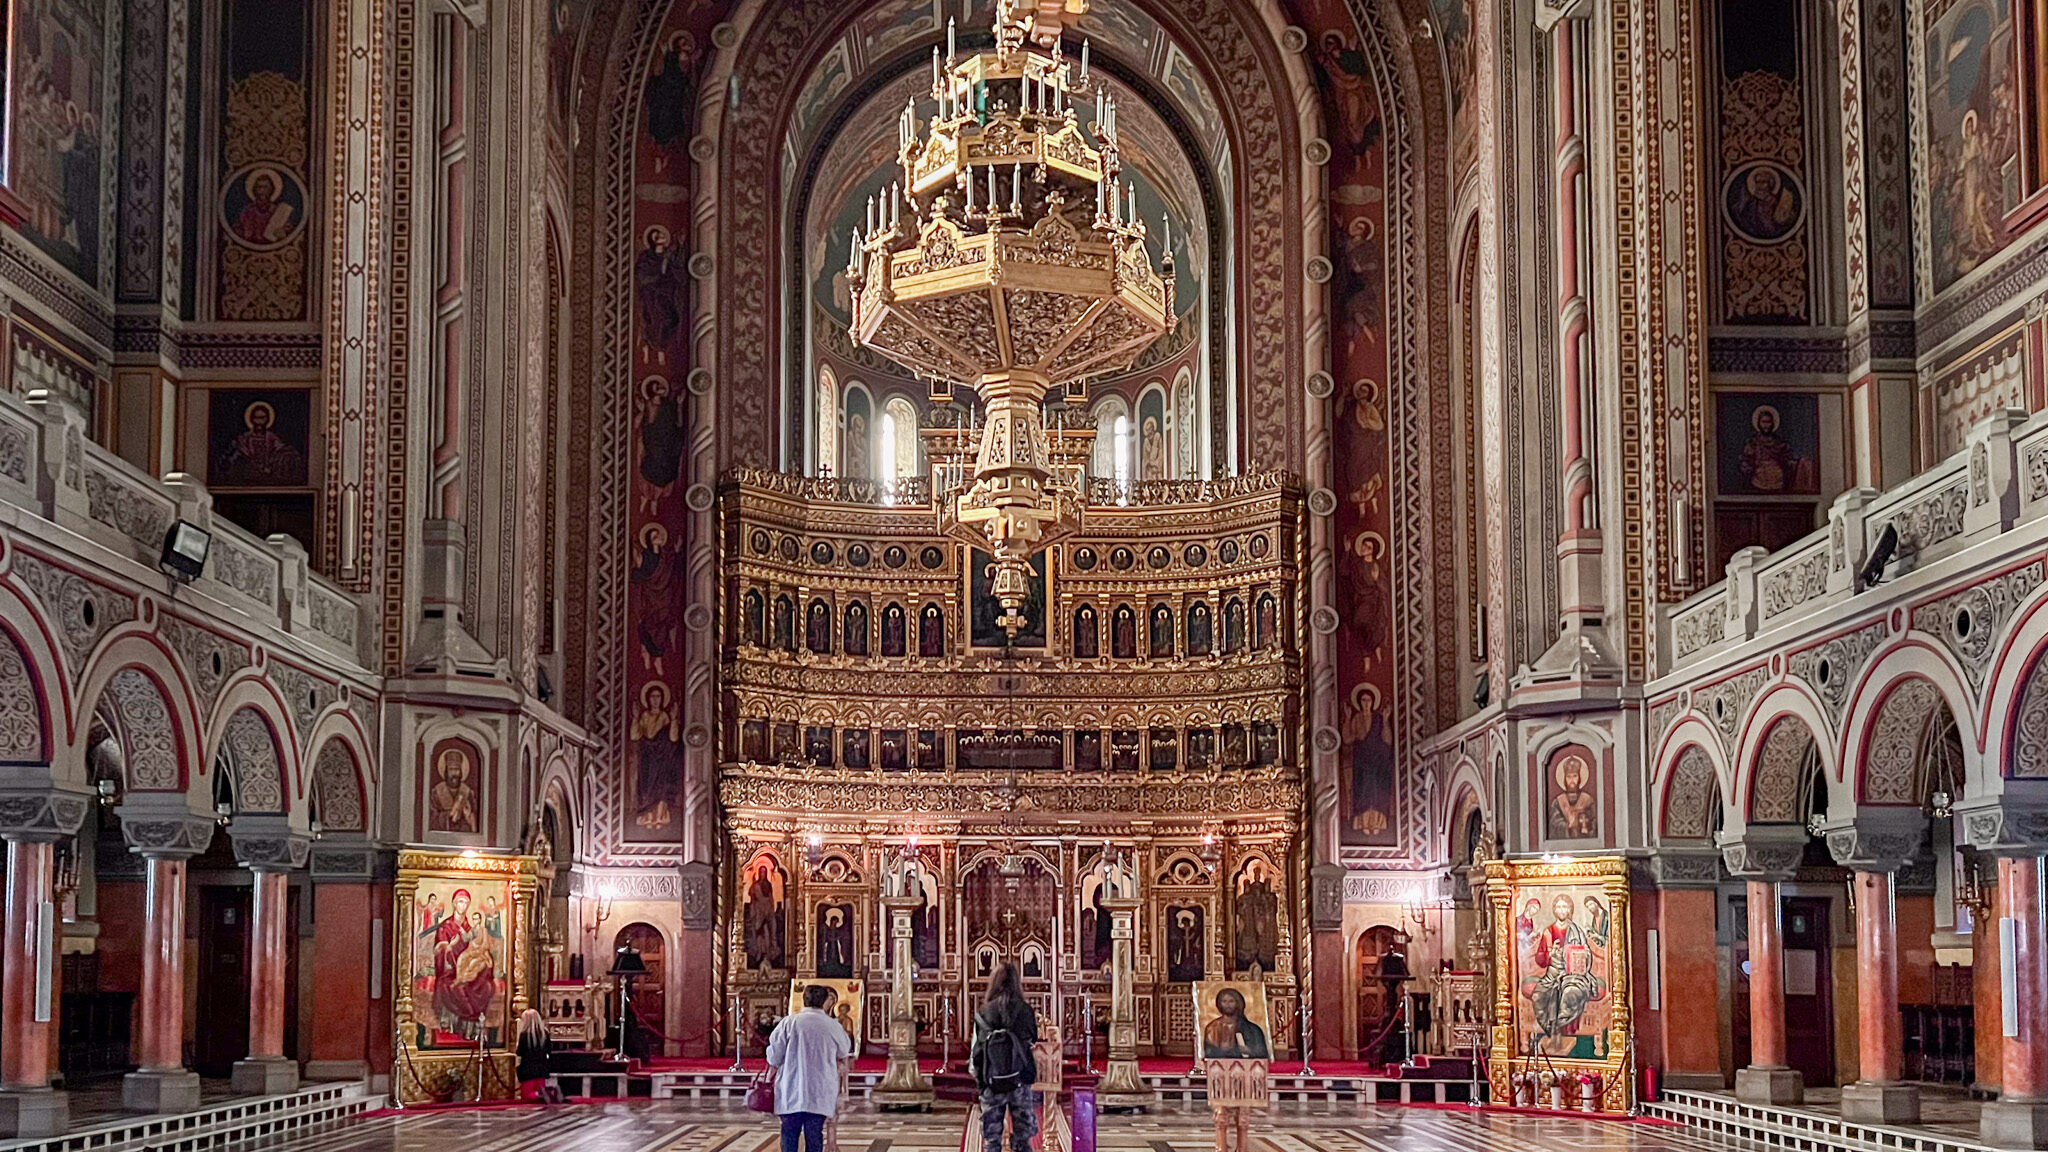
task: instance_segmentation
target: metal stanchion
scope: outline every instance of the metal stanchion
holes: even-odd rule
[[[731,999],[731,1028],[734,1051],[734,1060],[727,1072],[740,1073],[744,1071],[742,1058],[743,1052],[743,1034],[741,1030],[741,998],[735,995]]]

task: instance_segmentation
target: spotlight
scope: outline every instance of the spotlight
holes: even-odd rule
[[[188,582],[195,579],[203,572],[210,549],[213,533],[190,522],[180,519],[167,531],[159,561],[160,569],[180,582]]]
[[[1885,569],[1893,557],[1899,543],[1899,534],[1895,523],[1888,522],[1873,548],[1868,562],[1858,575],[1858,592],[1879,584],[1883,579]]]

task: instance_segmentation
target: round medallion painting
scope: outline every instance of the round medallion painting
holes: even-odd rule
[[[222,191],[220,207],[222,224],[235,242],[244,247],[264,251],[280,248],[294,240],[305,227],[306,213],[304,189],[295,175],[275,165],[257,164],[242,169],[228,178]]]
[[[1729,226],[1737,236],[1751,243],[1768,246],[1783,242],[1797,232],[1803,223],[1805,208],[1803,191],[1797,177],[1788,169],[1774,161],[1758,160],[1738,166],[1729,174],[1724,190],[1724,215]]]

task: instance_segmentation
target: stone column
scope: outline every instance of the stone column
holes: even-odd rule
[[[889,919],[891,946],[891,978],[888,1063],[883,1080],[870,1092],[870,1100],[879,1107],[929,1110],[936,1097],[931,1082],[919,1070],[913,999],[915,967],[912,917],[923,902],[915,895],[886,896],[880,901]]]
[[[57,980],[53,878],[56,839],[75,834],[90,804],[85,795],[49,785],[46,770],[36,769],[39,779],[20,791],[8,788],[0,797],[0,834],[6,841],[5,940],[0,945],[0,1135],[22,1138],[60,1135],[69,1129],[68,1095],[50,1088],[55,1063],[54,1008]]]
[[[1146,1108],[1156,1103],[1156,1095],[1141,1079],[1136,1055],[1135,962],[1135,926],[1140,900],[1134,897],[1104,899],[1103,904],[1111,919],[1112,957],[1112,983],[1107,1062],[1104,1075],[1097,1085],[1098,1104],[1105,1108]]]
[[[1720,855],[1706,849],[1665,846],[1651,861],[1657,886],[1655,927],[1659,929],[1659,944],[1651,962],[1659,965],[1662,993],[1661,1022],[1661,1062],[1664,1084],[1673,1089],[1719,1091],[1725,1086],[1721,1070],[1718,1021],[1714,1012],[1698,1012],[1688,990],[1713,987],[1718,979],[1715,902],[1721,867]]]
[[[2006,1000],[2002,1002],[2001,1097],[1982,1107],[1979,1139],[1995,1148],[2048,1149],[2048,926],[2043,923],[2048,901],[2043,892],[2043,855],[2048,852],[2048,791],[2037,781],[2002,780],[2004,795],[1972,798],[1957,805],[1956,817],[1974,848],[1998,859],[1996,920],[1977,927],[2000,935],[2000,966],[1997,972],[1976,975],[2001,981]]]
[[[237,858],[253,875],[252,914],[249,950],[249,1039],[247,1056],[232,1067],[232,1086],[238,1094],[274,1095],[296,1091],[300,1081],[299,1064],[284,1051],[289,872],[304,866],[310,849],[310,836],[291,829],[288,818],[280,815],[237,815],[231,830]]]
[[[1747,883],[1750,985],[1751,1064],[1737,1072],[1736,1095],[1743,1101],[1779,1105],[1803,1101],[1803,1077],[1787,1065],[1781,919],[1779,884],[1793,877],[1809,837],[1804,827],[1785,825],[1755,826],[1721,842],[1728,872]]]
[[[1825,829],[1828,846],[1837,863],[1853,870],[1852,888],[1856,922],[1859,1079],[1841,1090],[1843,1120],[1862,1123],[1911,1124],[1920,1121],[1919,1087],[1903,1082],[1903,1029],[1899,1010],[1895,873],[1910,862],[1925,831],[1925,818],[1918,809],[1864,809],[1852,824]]]
[[[197,1110],[201,1101],[199,1077],[183,1065],[184,1015],[184,930],[187,861],[208,847],[216,828],[212,817],[190,812],[181,793],[131,793],[118,810],[130,851],[143,856],[147,865],[141,1001],[139,1007],[138,1069],[123,1078],[123,1106],[136,1112],[169,1113]]]

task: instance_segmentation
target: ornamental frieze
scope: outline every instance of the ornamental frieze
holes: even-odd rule
[[[1126,699],[1187,697],[1284,691],[1299,686],[1298,670],[1291,664],[1272,659],[1207,667],[1137,671],[1129,667],[1080,672],[1050,671],[1011,672],[1001,675],[1002,685],[991,684],[995,673],[960,669],[942,671],[926,668],[881,669],[866,658],[816,656],[787,662],[756,659],[751,654],[728,667],[723,680],[734,689],[780,690],[809,697],[821,694],[870,698],[985,699],[993,690],[1026,699]]]
[[[1054,773],[1003,776],[988,773],[896,774],[748,767],[728,769],[720,783],[721,802],[743,820],[750,811],[875,814],[970,813],[982,812],[1127,813],[1208,818],[1216,814],[1294,813],[1301,807],[1299,776],[1292,769],[1253,769],[1211,773],[1163,772],[1128,778],[1081,777]]]

